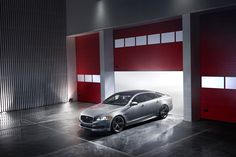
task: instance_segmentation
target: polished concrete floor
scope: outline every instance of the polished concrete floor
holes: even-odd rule
[[[147,157],[194,157],[236,157],[236,126],[233,124],[227,124],[218,122],[204,121],[200,121],[192,123],[183,121],[182,117],[170,115],[164,120],[153,120],[137,125],[128,128],[122,132],[117,134],[106,133],[97,133],[85,131],[78,126],[78,116],[81,111],[92,104],[80,103],[68,103],[64,104],[54,105],[35,109],[3,113],[0,114],[0,157],[6,157],[10,156],[21,157],[33,156],[50,157],[54,156],[59,157]]]

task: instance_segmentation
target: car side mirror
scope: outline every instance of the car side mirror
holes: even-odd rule
[[[130,106],[133,106],[138,105],[138,102],[134,102],[136,101],[132,102],[131,102]]]

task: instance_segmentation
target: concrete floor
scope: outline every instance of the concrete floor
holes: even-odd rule
[[[80,111],[93,104],[79,103],[68,103],[28,110],[4,113],[0,114],[0,157],[16,156],[18,157],[37,156],[48,157],[55,156],[60,157],[64,156],[77,157],[153,157],[156,156],[161,157],[165,157],[169,156],[173,157],[195,157],[236,157],[236,126],[233,124],[227,124],[218,122],[204,121],[200,121],[192,123],[184,122],[181,117],[170,115],[165,120],[153,120],[137,125],[128,128],[119,134],[101,133],[96,133],[85,131],[78,126],[78,116]]]

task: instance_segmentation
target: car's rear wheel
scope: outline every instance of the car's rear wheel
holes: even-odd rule
[[[125,122],[124,118],[120,116],[116,116],[113,120],[112,123],[111,128],[112,126],[112,131],[116,133],[117,133],[121,132],[124,128],[125,126]]]
[[[159,118],[164,119],[168,116],[169,108],[167,105],[162,105],[159,111]]]

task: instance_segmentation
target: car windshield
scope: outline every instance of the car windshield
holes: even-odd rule
[[[132,97],[133,96],[129,94],[119,93],[117,94],[115,94],[108,98],[102,103],[107,104],[122,106],[125,106],[127,103],[128,105],[128,103]]]

